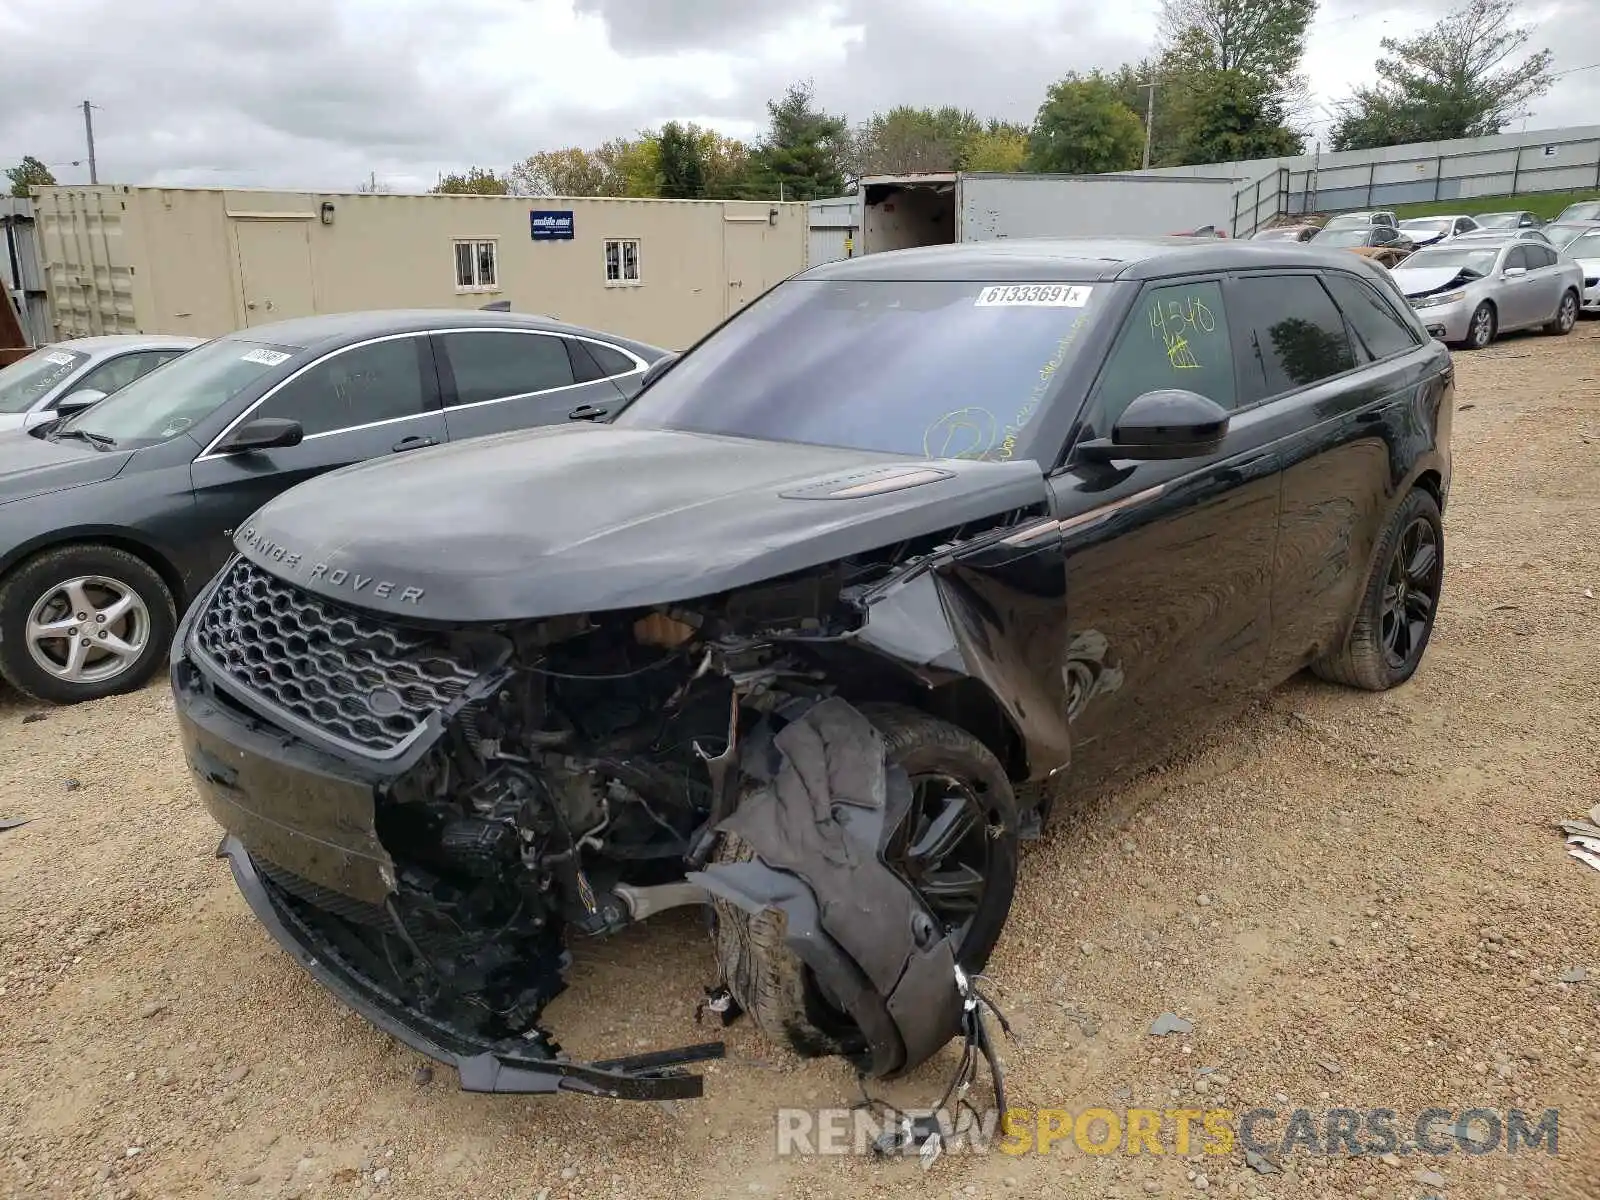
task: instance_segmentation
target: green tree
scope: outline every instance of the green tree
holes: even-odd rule
[[[1189,79],[1179,97],[1174,115],[1178,131],[1176,161],[1182,164],[1205,164],[1294,155],[1304,151],[1304,137],[1287,126],[1282,101],[1265,81],[1236,69],[1202,73]]]
[[[1027,161],[1029,142],[1029,131],[1027,127],[1016,123],[991,119],[982,130],[972,135],[965,144],[959,166],[963,171],[1014,172],[1023,170]]]
[[[604,143],[593,152],[605,172],[605,195],[644,198],[659,196],[661,172],[660,142],[657,134],[647,129],[634,138],[614,138]]]
[[[20,198],[27,198],[30,193],[30,188],[36,186],[54,186],[57,181],[42,161],[32,156],[25,156],[17,167],[8,169],[5,174],[10,183],[10,196]]]
[[[578,147],[566,148],[535,153],[513,167],[509,174],[515,193],[520,195],[581,197],[606,195],[606,167],[593,153]]]
[[[751,150],[745,143],[722,135],[713,130],[690,126],[699,140],[701,157],[705,167],[705,194],[708,198],[729,199],[752,198],[749,194],[751,163]]]
[[[1287,85],[1298,70],[1304,52],[1307,30],[1316,13],[1319,0],[1163,0],[1160,18],[1160,30],[1166,55],[1175,65],[1208,71],[1240,71],[1270,82],[1275,88]]]
[[[473,166],[464,174],[457,173],[443,176],[431,191],[436,194],[510,195],[511,189],[510,179],[501,177],[492,171]]]
[[[664,198],[695,199],[704,197],[706,189],[706,164],[703,157],[703,143],[696,128],[669,120],[657,134],[659,159],[659,195]]]
[[[1335,149],[1359,149],[1413,142],[1475,137],[1501,133],[1530,101],[1546,93],[1553,83],[1551,50],[1543,49],[1511,63],[1531,38],[1531,28],[1518,24],[1515,0],[1469,0],[1427,31],[1410,39],[1382,38],[1383,55],[1377,62],[1378,83],[1357,89],[1343,105],[1331,137]]]
[[[752,154],[752,167],[748,189],[756,197],[769,199],[806,200],[835,196],[844,189],[842,162],[847,153],[848,127],[845,118],[825,113],[816,106],[813,86],[809,81],[791,85],[782,97],[768,102],[769,129]]]
[[[1073,73],[1051,86],[1034,122],[1029,144],[1028,168],[1037,172],[1100,173],[1136,168],[1140,163],[1144,138],[1142,121],[1119,97],[1111,81],[1099,71],[1086,76]]]
[[[851,173],[856,175],[913,172],[938,172],[957,170],[969,141],[983,132],[983,124],[974,113],[950,106],[939,109],[898,106],[884,113],[876,114],[856,131],[849,153]]]

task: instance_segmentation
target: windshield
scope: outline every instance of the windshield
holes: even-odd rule
[[[45,347],[0,370],[0,414],[13,414],[26,412],[45,395],[76,372],[89,356],[85,354],[53,347]]]
[[[1325,230],[1316,235],[1312,240],[1316,244],[1338,247],[1360,246],[1366,244],[1371,232],[1365,228],[1347,229]]]
[[[1567,221],[1600,219],[1600,202],[1581,202],[1570,206],[1561,213],[1558,219]]]
[[[1345,214],[1331,218],[1322,227],[1327,230],[1363,227],[1373,224],[1370,218],[1370,214],[1361,213],[1357,214]]]
[[[771,291],[682,359],[618,416],[616,425],[658,427],[941,458],[1006,459],[1029,456],[1018,446],[1025,443],[1090,317],[1103,305],[1107,287],[1057,283],[999,284],[857,280],[853,281],[790,281]]]
[[[1507,229],[1516,227],[1521,219],[1521,213],[1495,213],[1480,215],[1474,219],[1480,227],[1488,229]]]
[[[1500,248],[1473,248],[1469,246],[1452,245],[1447,247],[1419,251],[1404,261],[1396,270],[1440,270],[1467,271],[1481,277],[1489,275],[1493,270],[1500,253]]]
[[[1593,227],[1582,225],[1572,224],[1564,225],[1552,224],[1544,228],[1543,232],[1552,243],[1559,248],[1567,246],[1575,239],[1587,233]]]
[[[1453,218],[1419,218],[1402,221],[1399,227],[1403,230],[1415,230],[1433,232],[1445,232],[1451,227]]]
[[[1580,232],[1576,237],[1566,243],[1562,250],[1563,257],[1570,259],[1587,259],[1600,258],[1600,228]]]
[[[75,433],[122,447],[150,445],[173,438],[204,419],[259,377],[272,372],[298,352],[298,348],[273,346],[225,337],[199,346],[133,382],[81,414],[62,423],[52,436],[57,437]]]

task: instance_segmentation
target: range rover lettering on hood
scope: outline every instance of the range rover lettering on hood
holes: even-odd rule
[[[353,594],[370,594],[379,598],[397,598],[400,603],[420,605],[426,590],[342,568],[330,568],[326,562],[309,563],[302,554],[260,534],[254,527],[247,527],[239,536],[236,543],[239,549],[253,551],[257,557],[282,566],[310,581],[318,581],[331,588],[346,588]]]

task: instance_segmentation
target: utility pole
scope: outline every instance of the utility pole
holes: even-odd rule
[[[91,185],[98,184],[97,170],[92,122],[92,106],[90,101],[86,99],[82,103],[87,144],[88,158]]]
[[[1149,169],[1151,159],[1154,95],[1156,84],[1153,76],[1151,81],[1139,86],[1148,91],[1145,136],[1142,163],[1142,169]]]

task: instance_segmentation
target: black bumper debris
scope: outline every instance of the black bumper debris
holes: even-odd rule
[[[350,970],[319,945],[318,937],[272,895],[240,840],[230,835],[219,844],[216,855],[229,861],[236,884],[258,920],[314,979],[369,1022],[430,1059],[455,1068],[464,1091],[507,1094],[540,1094],[571,1092],[609,1098],[653,1101],[700,1098],[703,1093],[703,1077],[682,1070],[688,1064],[723,1058],[725,1045],[718,1041],[673,1050],[589,1063],[521,1054],[511,1048],[474,1043],[450,1032]]]

